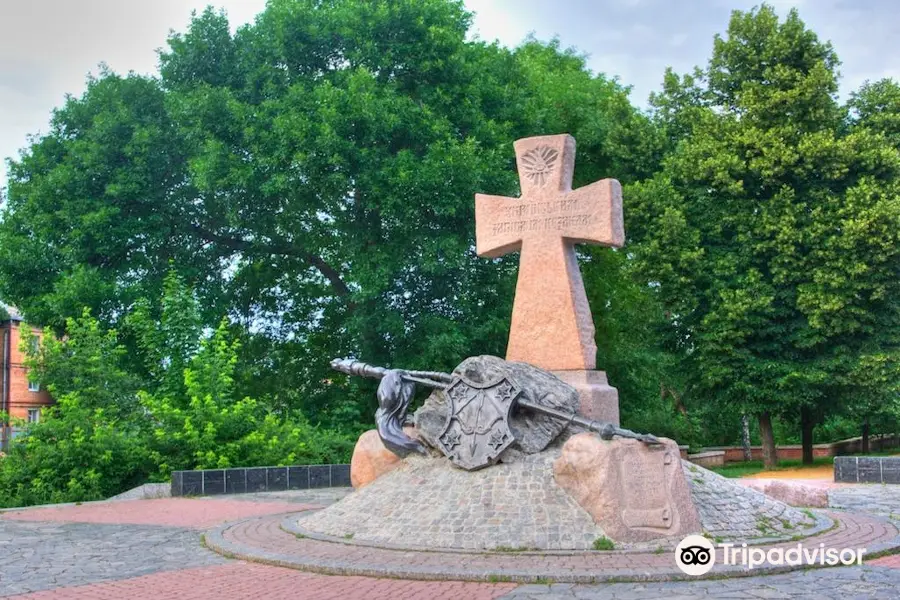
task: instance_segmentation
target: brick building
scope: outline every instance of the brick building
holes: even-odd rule
[[[39,384],[29,382],[24,361],[24,354],[20,349],[20,331],[25,325],[21,317],[12,309],[6,308],[10,318],[0,321],[0,412],[6,412],[14,419],[21,419],[25,421],[36,421],[40,419],[41,409],[53,403],[50,396]],[[0,449],[5,449],[9,441],[19,432],[19,428],[6,426],[0,421]],[[36,336],[40,336],[41,330],[31,329]]]

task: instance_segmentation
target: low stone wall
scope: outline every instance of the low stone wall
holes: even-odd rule
[[[825,458],[860,453],[862,449],[861,437],[857,437],[826,444],[817,444],[813,446],[813,452],[814,458]],[[896,434],[889,434],[885,435],[873,435],[870,439],[870,448],[873,452],[895,448],[900,448],[900,437]],[[728,463],[744,461],[743,446],[721,446],[719,447],[707,447],[700,449],[701,453],[712,451],[721,451],[725,453],[724,461]],[[802,445],[781,445],[776,448],[777,460],[802,460]],[[762,460],[762,446],[751,446],[751,460]]]
[[[724,462],[728,463],[737,462],[744,462],[744,454],[743,447],[739,446],[726,446],[722,447],[708,447],[700,449],[702,453],[713,451],[720,451],[724,452]],[[776,448],[777,460],[798,460],[802,459],[802,445],[781,445]],[[814,458],[829,457],[834,456],[832,448],[833,444],[818,444],[813,446]],[[761,446],[751,446],[751,460],[762,460],[762,450]]]
[[[350,464],[337,464],[335,465],[307,465],[283,467],[259,467],[216,469],[192,471],[176,471],[172,473],[171,496],[192,496],[314,489],[332,487],[350,487]]]
[[[877,452],[900,447],[900,437],[896,434],[890,434],[886,435],[876,435],[870,436],[870,451]],[[857,437],[836,442],[832,445],[834,448],[834,456],[839,456],[862,453],[862,437]]]
[[[689,455],[688,455],[686,460],[706,468],[720,467],[725,465],[725,451],[708,451]]]
[[[880,457],[836,457],[834,461],[834,481],[849,483],[871,483],[900,484],[900,456]]]

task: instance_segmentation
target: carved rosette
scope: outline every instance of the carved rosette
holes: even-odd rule
[[[542,145],[531,150],[522,156],[522,168],[525,176],[536,186],[542,187],[548,182],[556,164],[559,158],[559,152],[551,147]]]

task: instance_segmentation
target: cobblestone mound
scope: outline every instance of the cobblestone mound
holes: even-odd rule
[[[300,527],[313,532],[387,546],[477,549],[588,549],[603,532],[590,517],[553,479],[552,463],[561,453],[557,447],[510,464],[501,463],[479,471],[468,472],[451,466],[448,460],[413,457],[406,458],[403,465],[330,507],[300,520]]]
[[[753,488],[747,487],[687,461],[681,461],[690,486],[691,495],[697,508],[704,531],[714,537],[729,541],[749,541],[760,538],[782,538],[803,535],[805,531],[815,526],[816,522],[805,512],[774,499]]]
[[[579,505],[554,481],[552,463],[560,454],[559,446],[552,446],[543,452],[526,456],[520,461],[508,464],[501,463],[479,471],[469,472],[453,467],[445,458],[408,457],[398,468],[323,510],[300,518],[299,526],[302,531],[385,548],[492,550],[522,551],[529,550],[589,550],[605,533]],[[747,541],[760,538],[787,538],[804,533],[816,523],[805,513],[693,464],[684,462],[683,466],[704,532],[724,540]],[[637,544],[616,543],[616,549],[654,549],[660,546],[674,546],[679,540],[656,540]]]

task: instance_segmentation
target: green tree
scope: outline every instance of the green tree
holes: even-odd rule
[[[894,147],[900,150],[900,85],[891,79],[883,79],[873,83],[867,82],[858,90],[852,94],[849,104],[852,117],[851,124],[856,127],[862,127],[874,132],[883,134]]]
[[[213,335],[201,343],[199,350],[183,372],[185,395],[178,397],[161,390],[155,394],[141,392],[141,403],[154,424],[151,455],[157,467],[157,478],[168,478],[172,470],[220,468],[239,466],[284,465],[347,461],[353,444],[351,439],[326,430],[311,427],[301,415],[283,416],[268,410],[256,399],[236,397],[234,378],[239,342],[231,337],[227,320],[223,320]]]
[[[144,482],[151,469],[147,448],[146,425],[137,408],[135,379],[120,367],[122,347],[118,345],[115,332],[105,332],[86,310],[81,317],[68,319],[66,337],[58,340],[48,331],[38,349],[32,350],[29,328],[24,328],[23,348],[28,354],[27,365],[56,400],[55,405],[44,410],[40,422],[28,424],[25,434],[11,443],[7,457],[0,462],[0,507],[102,499]]]
[[[726,36],[717,36],[707,68],[688,78],[667,77],[665,92],[654,99],[664,130],[686,129],[686,137],[675,145],[656,178],[632,187],[628,228],[643,274],[656,287],[670,315],[670,326],[683,351],[683,371],[689,373],[703,400],[717,404],[722,414],[735,416],[744,412],[759,415],[767,465],[775,463],[771,417],[782,414],[800,417],[805,461],[812,461],[812,434],[815,421],[849,401],[861,356],[896,352],[900,217],[900,155],[881,138],[863,129],[845,132],[843,110],[836,100],[838,60],[833,50],[805,26],[794,9],[781,22],[771,7],[765,5],[747,12],[734,11]]]
[[[347,353],[377,364],[449,369],[469,354],[504,352],[517,259],[484,260],[474,256],[474,193],[517,194],[512,141],[518,137],[567,131],[579,136],[579,177],[638,179],[654,171],[662,147],[651,123],[630,105],[625,87],[587,70],[583,56],[531,40],[514,51],[466,38],[472,17],[458,0],[272,0],[256,21],[231,35],[225,16],[210,9],[195,16],[187,32],[172,35],[160,58],[159,79],[101,73],[82,98],[71,98],[54,115],[51,130],[11,165],[7,204],[0,218],[0,293],[17,303],[31,320],[57,326],[86,305],[107,324],[116,325],[140,297],[158,298],[171,264],[200,300],[202,324],[212,328],[224,313],[241,328],[241,367],[235,377],[243,396],[269,397],[273,407],[301,409],[318,423],[371,422],[372,383],[351,382],[328,371],[328,360]]]
[[[151,388],[165,394],[180,396],[185,394],[184,372],[193,356],[197,353],[203,330],[199,304],[192,291],[173,268],[164,278],[162,300],[154,304],[144,297],[138,300],[133,311],[126,320],[126,328],[135,340],[145,372],[145,379]]]

